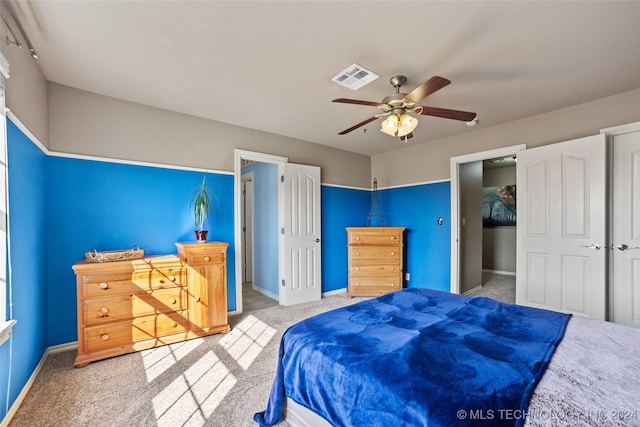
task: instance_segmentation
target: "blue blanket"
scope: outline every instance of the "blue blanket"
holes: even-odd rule
[[[286,397],[318,414],[334,426],[391,426],[522,425],[531,394],[546,368],[561,338],[571,315],[499,302],[483,297],[472,298],[433,290],[410,288],[311,317],[294,325],[283,334],[276,375],[266,410],[253,416],[261,426],[272,426],[282,418]]]

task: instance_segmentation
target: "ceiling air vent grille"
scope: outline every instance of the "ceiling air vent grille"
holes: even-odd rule
[[[332,78],[332,81],[351,90],[357,90],[380,77],[378,75],[357,64],[353,64]]]

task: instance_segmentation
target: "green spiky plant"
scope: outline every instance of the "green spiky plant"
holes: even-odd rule
[[[200,185],[193,194],[190,205],[193,210],[196,229],[197,240],[206,240],[206,231],[204,227],[212,207],[212,190],[210,185],[206,181],[206,176],[204,176]],[[200,237],[202,231],[204,231],[204,238]]]

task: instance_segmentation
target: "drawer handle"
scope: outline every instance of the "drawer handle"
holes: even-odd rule
[[[390,255],[393,255],[391,256],[395,255],[395,253],[393,250],[391,253],[390,251]]]
[[[108,289],[109,288],[109,284],[106,282],[101,282],[100,284],[100,288],[104,290]]]
[[[172,298],[169,300],[170,304],[176,304],[177,300],[176,302],[176,299]]]
[[[211,261],[211,258],[209,256],[205,256],[204,259],[205,262],[207,262]]]
[[[172,327],[174,328],[178,326],[177,322],[173,322]]]
[[[107,314],[109,311],[110,310],[106,307],[102,307],[100,310],[102,313]]]
[[[356,255],[359,256],[360,254],[360,252],[356,252]]]
[[[395,271],[395,267],[391,267],[390,269],[391,271]]]
[[[106,334],[102,334],[101,337],[102,341],[108,341],[110,337],[109,335],[105,333]]]
[[[389,237],[392,239],[390,240],[396,240],[396,237],[394,236]]]
[[[194,296],[193,299],[195,302],[199,302],[200,301],[200,297],[198,296]]]
[[[168,276],[168,278],[171,282],[175,282],[176,281],[176,277],[172,275],[170,276]]]
[[[360,267],[356,267],[355,270],[356,271],[360,271],[361,270]]]
[[[355,240],[360,240],[360,238],[361,237],[357,236],[356,235]]]

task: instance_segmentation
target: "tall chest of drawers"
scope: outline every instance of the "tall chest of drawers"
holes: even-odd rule
[[[82,367],[96,360],[147,349],[219,332],[228,332],[226,296],[226,242],[215,245],[211,244],[199,247],[203,259],[172,255],[148,257],[134,260],[98,263],[79,262],[73,266],[76,276],[78,328],[78,355],[73,366]],[[190,265],[189,261],[194,261],[196,266]]]
[[[347,227],[348,243],[348,296],[376,296],[403,288],[403,241],[404,227]]]

